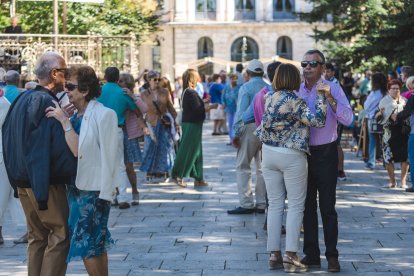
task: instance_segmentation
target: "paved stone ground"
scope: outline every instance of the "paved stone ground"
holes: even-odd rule
[[[142,197],[141,205],[127,210],[112,209],[110,217],[110,229],[116,244],[109,254],[111,275],[275,275],[283,271],[269,271],[267,267],[266,234],[262,229],[265,215],[251,215],[233,216],[227,215],[226,210],[238,205],[235,178],[235,149],[225,145],[227,141],[226,137],[211,137],[211,121],[205,125],[204,136],[204,171],[210,187],[194,189],[192,183],[185,189],[167,183],[159,184],[144,184],[140,189]],[[338,184],[338,194],[337,207],[340,229],[339,248],[342,271],[341,275],[414,275],[414,195],[404,193],[401,189],[390,190],[382,187],[387,184],[385,170],[380,170],[373,172],[364,170],[363,162],[356,158],[354,153],[346,152],[346,170],[350,179]],[[14,227],[8,218],[4,227],[5,245],[0,246],[0,275],[22,275],[26,274],[25,245],[14,246],[11,240],[24,232],[24,228]],[[72,262],[68,268],[68,275],[82,275],[86,273],[81,262]],[[308,274],[324,274],[327,266],[323,257],[321,270],[311,270]],[[321,251],[324,252],[324,245],[321,241]],[[321,225],[319,236],[323,236]]]

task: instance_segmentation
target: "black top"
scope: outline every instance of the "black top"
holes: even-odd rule
[[[23,33],[21,26],[17,25],[16,27],[10,26],[6,27],[5,29],[5,33],[14,34],[19,34]]]
[[[182,108],[183,106],[182,121],[182,122],[193,123],[202,123],[205,119],[205,112],[204,103],[195,90],[190,89],[186,89],[183,99]]]
[[[52,92],[41,86],[37,86],[34,90],[27,91],[19,95],[10,107],[2,128],[3,153],[4,161],[10,182],[15,191],[15,196],[17,197],[16,187],[32,189],[40,210],[46,210],[47,208],[49,185],[64,184],[68,184],[76,177],[77,161],[67,145],[64,132],[60,123],[54,118],[47,118],[45,115],[45,110],[48,106],[52,106],[52,100],[58,101],[56,97]]]

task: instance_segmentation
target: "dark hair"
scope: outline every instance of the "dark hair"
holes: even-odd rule
[[[326,65],[325,63],[326,69],[333,71],[335,71],[335,70],[334,66],[330,63],[326,63]]]
[[[389,81],[387,85],[387,89],[389,90],[392,85],[398,85],[401,91],[402,87],[402,85],[401,81],[397,80],[399,79],[394,79],[390,81]]]
[[[216,81],[220,78],[220,75],[218,74],[213,74],[212,76],[212,80],[215,82]]]
[[[413,75],[414,75],[414,71],[412,66],[403,66],[401,69],[401,73],[403,73],[407,75],[407,77],[409,77]]]
[[[251,70],[246,70],[247,74],[251,76],[252,77],[262,77],[264,74],[263,70],[262,72],[258,72],[258,73],[250,71]]]
[[[388,73],[388,75],[390,75],[392,79],[397,79],[398,77],[397,73],[393,70],[390,70]]]
[[[118,68],[114,67],[109,67],[105,69],[105,74],[104,78],[109,82],[118,82],[119,80],[120,72]]]
[[[240,62],[239,64],[237,64],[235,69],[236,71],[241,73],[243,70],[243,66]]]
[[[267,68],[267,74],[270,81],[272,82],[274,78],[276,70],[282,63],[277,61],[277,62],[270,63]]]
[[[371,78],[372,85],[372,89],[373,91],[378,90],[380,90],[383,96],[385,96],[387,92],[387,78],[384,73],[379,72],[377,72],[373,74]]]
[[[83,65],[78,66],[72,66],[67,70],[65,74],[65,78],[68,79],[72,77],[76,77],[78,84],[78,89],[80,93],[84,93],[89,92],[84,99],[88,102],[93,99],[99,97],[101,93],[101,88],[99,84],[99,80],[93,68],[89,66]]]
[[[298,91],[300,87],[301,80],[299,71],[294,65],[290,64],[282,64],[277,68],[272,84],[272,88],[276,91],[285,90],[294,91]]]
[[[305,57],[307,55],[312,55],[316,54],[321,58],[321,62],[323,63],[327,62],[326,61],[324,54],[321,51],[314,49],[310,50],[309,50],[305,53]]]

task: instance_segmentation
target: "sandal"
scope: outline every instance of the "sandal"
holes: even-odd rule
[[[181,187],[185,188],[188,186],[184,183],[183,179],[177,177],[173,177],[172,179],[174,183]]]
[[[293,258],[287,255],[285,255],[283,259],[283,261],[284,271],[288,273],[294,273],[307,272],[308,270],[308,266],[301,263],[300,261]]]
[[[272,253],[271,254],[268,262],[269,268],[270,270],[279,269],[283,268],[283,257],[282,259],[281,255],[276,256],[276,254]]]

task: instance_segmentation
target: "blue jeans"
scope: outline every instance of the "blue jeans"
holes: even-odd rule
[[[410,166],[414,165],[414,134],[410,134],[408,142],[408,153]],[[414,179],[414,168],[413,166],[410,170],[411,180],[412,182]],[[414,185],[413,186],[414,188]]]
[[[371,133],[370,129],[368,129],[369,141],[368,150],[369,158],[367,164],[369,167],[374,168],[375,168],[376,156],[376,143],[377,137],[376,135]]]
[[[235,114],[236,113],[226,112],[227,119],[228,125],[228,129],[230,141],[231,144],[234,135],[233,130],[233,126]]]

